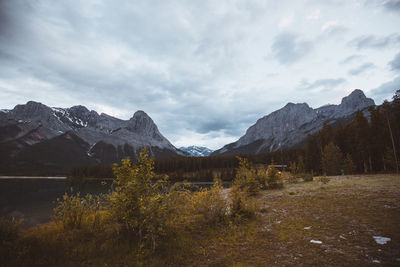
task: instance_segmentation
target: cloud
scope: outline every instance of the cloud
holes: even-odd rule
[[[325,23],[321,28],[324,34],[328,34],[331,35],[344,33],[348,31],[348,28],[343,25],[338,21],[329,21]]]
[[[389,62],[389,66],[391,67],[391,70],[396,71],[400,71],[400,52],[399,52],[392,61]]]
[[[338,78],[336,79],[320,79],[315,81],[311,83],[306,80],[303,80],[300,84],[299,89],[302,90],[308,90],[319,89],[320,92],[331,90],[342,84],[346,82],[346,80],[342,78]]]
[[[400,76],[396,76],[392,81],[389,81],[382,84],[378,87],[372,90],[371,91],[372,96],[374,96],[374,98],[382,101],[386,99],[386,100],[390,100],[396,91],[400,89]]]
[[[306,18],[308,20],[319,20],[321,17],[321,13],[320,9],[316,9],[312,11]]]
[[[349,70],[348,74],[353,76],[361,74],[368,70],[368,69],[375,68],[375,65],[373,63],[369,62],[362,64],[357,67],[350,70]]]
[[[400,12],[400,0],[369,0],[364,2],[364,6],[369,7],[371,7],[375,9],[382,9],[391,12]]]
[[[290,16],[287,16],[281,19],[279,23],[279,28],[281,28],[281,29],[289,27],[293,22],[293,15],[288,15]]]
[[[393,46],[397,46],[400,45],[400,34],[393,34],[391,35],[383,36],[367,35],[361,36],[356,38],[349,42],[349,45],[354,46],[359,50],[364,49],[370,48],[377,49],[381,49]]]
[[[276,36],[271,48],[273,55],[281,64],[285,64],[289,65],[299,60],[309,54],[312,50],[313,46],[310,41],[301,40],[297,35],[287,32],[280,34]]]
[[[396,12],[400,12],[400,0],[385,0],[383,3],[384,7],[388,10]]]
[[[238,138],[259,118],[279,108],[286,102],[304,101],[317,105],[332,101],[326,94],[306,94],[298,89],[314,91],[337,89],[346,82],[342,77],[344,69],[338,60],[345,59],[343,63],[356,68],[362,56],[353,55],[346,42],[362,33],[367,47],[385,44],[389,47],[397,45],[395,35],[388,38],[385,34],[397,31],[397,17],[379,13],[370,17],[370,10],[359,10],[365,6],[354,8],[354,2],[333,0],[320,1],[314,0],[285,1],[209,0],[198,1],[162,0],[120,0],[116,2],[102,0],[82,1],[56,1],[0,0],[0,108],[8,108],[32,99],[48,105],[64,107],[81,104],[97,111],[127,119],[137,110],[142,109],[151,116],[161,131],[173,144],[186,145],[194,144],[197,137],[204,145],[223,146],[225,141]],[[386,77],[389,69],[379,68],[368,82],[379,85],[379,77]],[[382,51],[368,51],[368,60],[378,65]],[[348,82],[364,88],[366,82],[350,75]],[[336,90],[328,96],[339,99],[344,96],[344,91]],[[365,27],[367,19],[374,27]],[[265,60],[266,53],[275,60]],[[303,77],[310,77],[309,81],[300,82]],[[380,28],[382,36],[374,35]],[[324,77],[335,77],[338,79],[320,79]]]
[[[352,55],[347,57],[339,63],[342,64],[346,64],[359,60],[363,58],[363,56],[356,54],[354,55]]]

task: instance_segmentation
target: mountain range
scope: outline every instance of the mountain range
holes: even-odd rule
[[[343,99],[339,105],[327,105],[314,109],[305,103],[289,103],[282,108],[263,117],[250,127],[240,139],[213,152],[207,148],[195,146],[176,148],[161,134],[153,120],[143,111],[136,111],[129,120],[122,120],[103,113],[100,114],[83,106],[75,106],[68,108],[49,107],[41,103],[30,101],[25,104],[16,106],[10,110],[0,110],[0,174],[42,174],[42,172],[55,174],[68,172],[71,167],[82,165],[115,163],[126,157],[136,158],[139,152],[144,148],[148,148],[151,155],[156,158],[183,156],[209,156],[247,154],[256,154],[304,146],[307,136],[321,130],[324,124],[336,125],[340,124],[345,125],[353,119],[357,111],[361,109],[368,117],[368,108],[375,105],[374,101],[366,96],[361,90],[357,89]]]
[[[307,135],[315,133],[323,128],[324,124],[336,125],[340,123],[344,125],[350,122],[353,118],[358,110],[362,111],[368,116],[368,108],[375,105],[373,100],[366,97],[362,90],[357,89],[344,98],[339,105],[326,105],[316,109],[311,108],[307,103],[289,103],[282,108],[267,115],[259,119],[255,124],[248,128],[245,134],[240,139],[217,150],[212,153],[213,156],[222,155],[252,154],[256,154],[304,146]]]
[[[214,151],[206,147],[198,146],[189,146],[187,147],[180,147],[179,149],[187,153],[191,156],[196,157],[205,157],[210,155],[210,154]]]
[[[99,114],[95,111],[89,111],[85,106],[74,106],[70,108],[61,108],[49,107],[40,103],[31,101],[23,105],[17,105],[13,110],[0,110],[0,151],[1,155],[0,172],[30,170],[51,169],[63,171],[72,166],[99,163],[107,164],[117,162],[126,157],[136,158],[139,152],[145,147],[149,149],[150,154],[156,158],[182,156],[186,154],[174,147],[159,131],[152,119],[143,111],[138,111],[128,120],[122,120],[103,113]]]

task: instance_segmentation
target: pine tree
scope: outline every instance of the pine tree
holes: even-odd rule
[[[307,138],[306,154],[305,159],[306,170],[309,172],[320,173],[321,171],[321,150],[319,147],[318,135],[309,135]]]
[[[341,170],[342,162],[342,154],[338,146],[337,146],[332,142],[327,145],[324,148],[322,156],[322,164],[323,170],[326,175],[336,175],[340,174]]]
[[[359,170],[363,170],[365,173],[368,172],[368,169],[371,169],[371,164],[369,146],[370,141],[369,128],[368,122],[361,111],[358,111],[352,123],[352,126],[356,143],[356,151],[357,159],[356,163]]]
[[[344,160],[343,169],[344,167],[345,174],[353,174],[356,169],[356,166],[354,164],[350,154],[346,154],[346,156]]]

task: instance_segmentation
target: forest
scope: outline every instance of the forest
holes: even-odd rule
[[[269,164],[283,164],[291,167],[296,173],[311,173],[317,175],[328,174],[326,175],[398,172],[398,166],[400,146],[400,90],[397,90],[391,102],[385,101],[382,105],[373,107],[366,112],[358,111],[353,120],[347,125],[334,127],[326,124],[319,132],[308,136],[305,147],[297,149],[283,150],[268,153],[253,155],[241,155],[251,163],[265,170]],[[236,156],[212,156],[210,157],[180,157],[160,159],[155,161],[155,172],[159,174],[167,174],[172,182],[184,180],[193,181],[210,181],[214,178],[219,178],[224,181],[231,181],[235,175],[236,169],[239,165],[239,161]],[[113,178],[112,166],[92,165],[73,168],[68,176],[72,179],[91,178]]]

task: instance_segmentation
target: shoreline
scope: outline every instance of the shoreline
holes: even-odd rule
[[[68,178],[65,176],[0,176],[0,179],[41,179],[58,180],[65,180]]]

